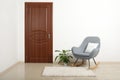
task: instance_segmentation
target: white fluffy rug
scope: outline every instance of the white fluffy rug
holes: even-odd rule
[[[78,67],[45,67],[42,75],[45,76],[74,76],[87,77],[95,77],[95,75],[92,70],[86,69],[88,68]]]

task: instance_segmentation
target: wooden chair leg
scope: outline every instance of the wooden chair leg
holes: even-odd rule
[[[93,59],[93,60],[95,64],[96,65],[89,68],[92,69],[92,70],[97,68],[100,63],[101,62],[96,62],[94,58]]]
[[[89,66],[88,68],[90,69],[90,60],[88,58],[88,62]]]
[[[84,59],[82,59],[82,64],[84,64]]]
[[[94,58],[93,59],[94,62],[97,66],[97,64]]]
[[[78,57],[74,63],[74,65],[77,63],[78,59]]]

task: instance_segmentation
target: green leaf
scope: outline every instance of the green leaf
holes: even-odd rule
[[[66,52],[70,52],[72,50],[66,50]]]
[[[66,50],[62,50],[63,53],[66,53]]]
[[[55,50],[55,52],[62,52],[59,50]]]
[[[74,58],[72,56],[68,56],[70,58]]]
[[[55,62],[56,61],[59,56],[56,56],[55,58]]]
[[[58,64],[63,61],[61,60],[59,60]]]
[[[59,55],[63,55],[63,53],[59,53]]]

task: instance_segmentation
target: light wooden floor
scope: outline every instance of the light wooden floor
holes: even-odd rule
[[[20,63],[16,65],[2,74],[0,76],[0,80],[120,80],[120,63],[100,63],[97,68],[93,70],[95,72],[96,76],[97,77],[44,77],[41,75],[44,67],[47,66],[62,66],[57,64],[43,63]],[[94,65],[93,63],[92,65]]]

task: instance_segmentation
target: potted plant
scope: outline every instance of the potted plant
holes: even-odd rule
[[[70,55],[69,56],[69,52],[72,50],[61,50],[63,51],[59,50],[55,50],[55,52],[59,52],[59,55],[55,57],[55,62],[58,58],[58,64],[62,62],[62,64],[63,62],[65,66],[66,65],[70,62],[70,58],[74,58]]]

